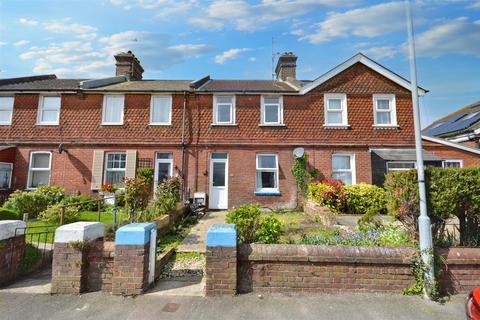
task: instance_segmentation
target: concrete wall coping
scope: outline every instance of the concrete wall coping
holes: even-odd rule
[[[236,226],[233,224],[216,224],[211,226],[207,232],[206,239],[206,247],[236,247],[237,243],[237,235]]]
[[[86,241],[93,240],[104,237],[104,230],[105,228],[103,224],[99,222],[76,222],[71,224],[63,225],[56,229],[55,236],[55,243],[67,243],[75,241]]]
[[[19,235],[23,235],[25,231],[26,224],[24,221],[20,220],[3,220],[1,221],[0,222],[0,240],[3,240],[11,238]]]
[[[453,247],[449,248],[439,248],[435,249],[435,253],[439,254],[444,258],[447,265],[453,265],[451,264],[462,265],[466,265],[464,264],[472,265],[472,264],[476,265],[480,265],[480,248],[476,247]]]
[[[132,223],[127,225],[123,226],[116,231],[115,240],[115,245],[144,245],[150,242],[150,234],[151,230],[158,228],[155,223]]]
[[[347,263],[390,264],[403,264],[407,265],[411,264],[411,258],[414,252],[413,248],[402,247],[398,248],[380,247],[364,247],[342,246],[301,245],[279,244],[252,244],[248,245],[240,245],[238,252],[239,260],[257,261],[313,262]]]

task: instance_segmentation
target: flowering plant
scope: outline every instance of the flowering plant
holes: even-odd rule
[[[117,189],[115,185],[110,183],[106,183],[108,184],[102,184],[101,190],[103,191],[101,192],[111,193],[115,192]]]

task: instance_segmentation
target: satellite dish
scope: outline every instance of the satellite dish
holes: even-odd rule
[[[296,158],[304,157],[302,156],[306,153],[305,152],[304,148],[300,147],[293,149],[293,156]]]

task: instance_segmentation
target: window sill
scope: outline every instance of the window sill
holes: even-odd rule
[[[9,123],[0,123],[0,126],[10,126],[13,124]]]
[[[281,192],[277,191],[255,191],[254,194],[256,196],[281,196]]]
[[[328,129],[349,129],[350,127],[350,125],[337,125],[325,124],[324,123],[323,128]]]
[[[283,124],[259,124],[259,127],[284,127],[287,125]]]
[[[124,126],[124,123],[101,123],[102,128],[104,125],[105,127],[118,126],[116,127]]]
[[[36,126],[59,126],[59,123],[36,123]]]
[[[397,125],[373,125],[373,128],[376,129],[399,129],[399,126]]]
[[[149,123],[149,126],[152,127],[157,127],[161,126],[166,127],[173,125],[170,123]]]
[[[232,127],[239,126],[235,123],[212,123],[211,126],[214,127]]]

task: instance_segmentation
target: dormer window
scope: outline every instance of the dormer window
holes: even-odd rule
[[[213,124],[218,125],[231,125],[235,124],[235,96],[229,96],[214,96],[214,110],[213,114],[214,114]]]
[[[42,125],[58,125],[59,123],[60,112],[61,102],[61,96],[40,96],[39,102],[38,113],[37,124]]]
[[[283,105],[281,96],[262,96],[261,113],[261,125],[283,125]]]
[[[373,95],[374,109],[374,125],[379,127],[386,126],[397,126],[396,112],[396,108],[395,95],[391,94],[379,94],[377,95]]]
[[[325,94],[324,98],[325,112],[325,121],[324,125],[327,126],[337,127],[348,126],[347,111],[347,99],[346,94]]]

